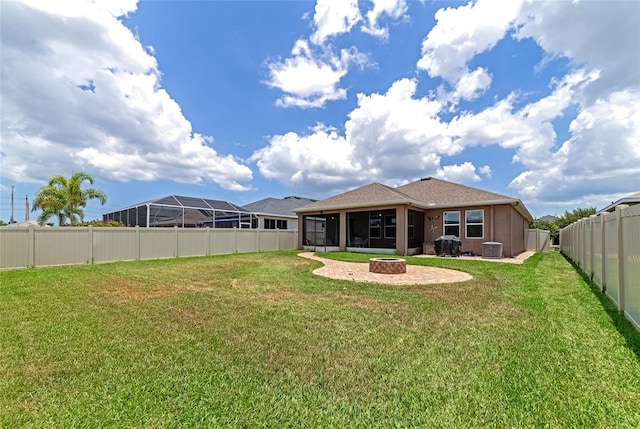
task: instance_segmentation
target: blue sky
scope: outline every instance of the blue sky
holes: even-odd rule
[[[301,196],[322,198],[376,181],[395,187],[429,175],[521,199],[535,217],[590,206],[602,208],[614,200],[640,190],[640,1],[485,1],[465,2],[382,0],[370,1],[104,1],[87,2],[1,2],[1,64],[0,219],[9,221],[11,185],[15,187],[14,220],[24,220],[24,204],[52,175],[86,171],[109,197],[105,207],[93,201],[86,209],[87,220],[131,204],[170,194],[207,197],[245,204],[267,197]]]

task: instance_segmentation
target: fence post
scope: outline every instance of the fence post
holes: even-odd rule
[[[90,225],[87,228],[87,232],[88,238],[87,236],[88,246],[88,263],[94,263],[93,239],[93,227],[94,226]]]
[[[136,245],[137,249],[136,254],[136,260],[140,260],[141,246],[140,228],[139,225],[136,225],[135,227]]]
[[[606,243],[606,224],[609,213],[605,212],[601,214],[602,219],[601,226],[601,252],[602,258],[601,265],[602,275],[600,288],[602,292],[606,292],[606,272],[607,266]]]
[[[211,243],[211,238],[210,229],[207,225],[205,228],[207,237],[206,242],[207,249],[206,250],[206,256],[210,256],[211,252],[210,253]]]
[[[34,267],[35,265],[35,253],[36,249],[35,242],[35,229],[33,225],[29,225],[28,240],[28,267]]]
[[[589,245],[590,259],[589,263],[590,271],[589,276],[593,284],[593,280],[595,271],[594,267],[595,259],[594,236],[594,232],[595,220],[598,217],[594,214],[595,215],[590,215],[589,220]]]
[[[261,252],[262,251],[261,246],[261,237],[260,230],[255,230],[256,232],[257,250],[259,252]]]
[[[179,255],[179,247],[178,240],[179,242],[178,233],[178,226],[176,225],[174,225],[174,249],[175,249],[174,253],[174,257],[178,257]],[[183,226],[184,224],[184,216],[183,218]]]
[[[624,210],[628,208],[628,205],[618,205],[615,210],[616,214],[618,241],[618,246],[617,250],[618,258],[619,298],[618,310],[623,313],[626,307],[625,300],[625,295],[626,285],[624,273],[625,273],[625,265],[626,259],[624,256],[624,252],[623,239],[624,235],[622,217]]]

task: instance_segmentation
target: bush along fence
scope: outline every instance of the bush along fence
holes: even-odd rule
[[[185,229],[176,227],[172,228],[153,228],[125,227],[121,228],[65,227],[38,228],[32,227],[0,228],[0,269],[82,264],[134,260],[170,258],[177,257],[297,249],[297,231],[287,230],[224,229],[207,228]]]
[[[619,311],[623,313],[639,331],[640,329],[640,204],[630,207],[621,205],[612,213],[605,213],[584,218],[560,230],[560,248],[563,254],[573,261],[616,305]]]

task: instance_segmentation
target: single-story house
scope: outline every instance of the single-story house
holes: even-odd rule
[[[298,215],[299,247],[314,250],[367,252],[406,255],[432,251],[436,239],[443,235],[456,235],[462,242],[462,251],[482,255],[484,242],[502,243],[502,254],[506,257],[513,257],[525,251],[527,231],[533,218],[522,202],[518,199],[434,178],[429,177],[394,188],[379,183],[374,183],[322,200],[305,205],[295,210]]]
[[[598,216],[599,215],[606,212],[614,212],[617,206],[622,205],[627,205],[631,206],[633,205],[640,204],[640,192],[636,192],[622,198],[614,202],[597,212]]]
[[[266,198],[243,206],[244,210],[254,215],[254,228],[263,229],[285,229],[294,230],[298,228],[297,215],[294,210],[302,206],[315,202],[317,200],[296,196],[289,196],[281,199],[275,198]]]

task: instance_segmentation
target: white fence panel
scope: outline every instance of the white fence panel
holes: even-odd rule
[[[593,221],[593,280],[602,290],[603,284],[603,241],[602,239],[603,235],[603,226],[604,224],[602,216],[596,216]]]
[[[639,209],[635,211],[630,210],[621,216],[622,228],[624,235],[622,238],[623,244],[624,270],[624,311],[626,315],[639,330],[640,328],[640,205],[633,207]]]
[[[138,237],[138,233],[137,229],[129,228],[93,228],[93,256],[95,262],[107,262],[133,260],[139,259]]]
[[[268,251],[277,250],[279,247],[279,230],[266,230],[258,232],[259,246],[259,251]]]
[[[205,233],[200,229],[177,229],[177,256],[203,256],[207,255],[209,246],[208,242],[209,238],[209,234]]]
[[[593,272],[592,261],[592,226],[593,226],[591,217],[583,220],[584,222],[583,230],[584,235],[583,244],[583,252],[584,264],[583,262],[584,271],[591,273]]]
[[[526,247],[528,251],[543,252],[549,252],[551,243],[551,238],[550,231],[546,230],[536,229],[528,229],[526,239]]]
[[[141,228],[139,237],[140,259],[148,259],[169,258],[177,256],[177,233],[176,228]]]
[[[242,253],[258,251],[258,245],[257,234],[253,233],[249,230],[241,230],[236,230],[236,240],[237,252]]]
[[[57,227],[45,228],[23,227],[0,227],[0,269],[9,269],[39,266],[67,265],[145,259],[171,258],[181,256],[200,256],[216,254],[280,250],[292,250],[297,248],[297,230],[250,230],[203,228],[198,229],[125,227],[119,228],[96,228],[91,227]]]
[[[581,267],[617,306],[638,330],[640,330],[640,204],[632,207],[621,206],[613,213],[604,213],[599,216],[581,220],[560,230],[561,241],[560,246],[563,253]]]
[[[34,266],[51,266],[62,265],[83,264],[92,262],[92,247],[89,235],[86,228],[66,227],[59,227],[55,228],[39,228],[34,235],[34,247],[39,250],[35,253]]]
[[[619,296],[620,292],[619,287],[619,273],[618,242],[618,219],[613,214],[605,217],[605,266],[604,285],[606,294],[614,303],[619,304]]]
[[[0,267],[27,267],[34,264],[30,257],[32,254],[33,236],[25,232],[25,228],[3,227],[2,239],[0,241]]]
[[[210,254],[224,254],[235,253],[237,248],[236,241],[236,229],[225,229],[223,230],[216,230],[215,233],[211,232],[210,247]]]
[[[292,231],[286,230],[288,231],[280,231],[278,238],[278,249],[296,249],[298,245],[297,240],[298,240],[297,231]]]

